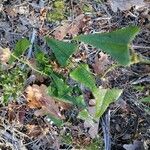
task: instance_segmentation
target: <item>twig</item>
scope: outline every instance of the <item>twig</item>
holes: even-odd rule
[[[35,29],[33,27],[33,30],[31,40],[31,44],[29,48],[29,50],[27,55],[27,59],[29,59],[31,57],[33,44],[35,39],[36,33],[37,33]]]
[[[104,138],[105,150],[111,150],[111,144],[110,129],[110,110],[106,111],[108,112],[105,112],[101,120],[102,130],[103,130]]]
[[[136,45],[132,45],[132,48],[136,49],[140,48],[145,49],[150,49],[150,47],[148,46],[144,46]]]
[[[35,29],[33,27],[33,30],[31,40],[31,44],[28,51],[27,58],[28,59],[31,57],[33,45],[35,39],[36,33],[37,33]],[[24,69],[25,65],[26,64],[23,64],[22,69]]]
[[[141,78],[137,80],[132,82],[133,86],[134,85],[141,83],[146,82],[150,83],[150,76],[146,76],[148,77],[141,77]]]
[[[14,55],[13,54],[12,52],[11,55],[11,56],[18,60],[20,62],[26,65],[27,65],[33,70],[38,73],[42,75],[50,77],[49,76],[49,75],[43,72],[38,70],[31,65],[28,61],[24,61],[20,59]]]
[[[12,134],[6,131],[2,131],[1,133],[1,137],[3,137],[6,141],[7,139],[7,142],[11,143],[14,149],[14,150],[18,150],[23,149],[21,150],[26,150],[26,149],[20,140],[12,135]]]

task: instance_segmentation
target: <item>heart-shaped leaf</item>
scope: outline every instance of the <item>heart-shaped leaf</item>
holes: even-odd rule
[[[48,45],[52,50],[58,62],[58,63],[64,67],[67,65],[67,62],[70,56],[76,51],[77,47],[78,46],[74,43],[65,42],[57,40],[50,38],[47,37],[46,40]]]
[[[88,65],[84,64],[79,65],[75,70],[73,70],[70,74],[70,76],[75,80],[83,84],[85,84],[83,85],[87,87],[92,91],[94,89],[96,89],[95,82],[95,80],[93,76],[89,70],[89,69]]]
[[[85,35],[80,35],[75,38],[75,40],[81,41],[93,46],[97,48],[99,48],[103,51],[109,54],[122,65],[127,65],[130,63],[129,46],[129,42],[131,42],[135,36],[139,31],[139,28],[135,26],[131,26],[121,29],[108,33],[100,33]]]

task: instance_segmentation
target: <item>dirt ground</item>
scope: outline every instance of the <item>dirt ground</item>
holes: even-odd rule
[[[34,44],[38,44],[47,55],[51,55],[45,42],[44,37],[48,35],[61,40],[69,40],[75,35],[100,32],[106,32],[131,25],[135,25],[140,27],[140,32],[133,41],[132,46],[134,50],[145,58],[150,59],[150,2],[149,0],[137,7],[134,5],[129,9],[125,10],[119,9],[115,12],[112,8],[110,0],[105,0],[101,1],[97,0],[68,0],[64,1],[64,6],[58,6],[62,15],[58,14],[53,14],[58,16],[52,16],[53,13],[57,11],[54,1],[48,0],[0,0],[0,47],[9,47],[12,52],[16,42],[22,37],[26,37],[31,40],[35,31]],[[83,121],[77,118],[78,109],[74,108],[70,108],[65,114],[70,120],[62,127],[58,127],[52,124],[46,116],[37,117],[34,115],[35,109],[28,108],[25,98],[23,96],[16,100],[18,101],[13,101],[6,105],[0,104],[0,149],[5,150],[46,150],[69,149],[92,149],[90,150],[104,149],[105,145],[103,138],[104,135],[100,119],[98,130],[99,139],[93,139],[87,128],[85,128]],[[117,102],[111,104],[106,113],[110,112],[110,127],[109,129],[111,141],[111,150],[148,150],[150,146],[150,118],[149,103],[141,103],[140,99],[150,95],[150,65],[145,63],[138,63],[127,67],[120,67],[113,69],[105,75],[105,81],[101,78],[97,78],[97,84],[107,88],[117,87],[123,89],[123,93]],[[81,50],[73,57],[76,59],[88,63],[91,68],[97,53],[97,50],[89,46],[83,44],[79,49]],[[49,81],[45,80],[39,80],[34,82],[39,85],[43,84],[47,85]],[[87,89],[83,91],[88,102],[90,93]],[[66,32],[66,27],[71,24],[74,26]],[[114,62],[109,57],[109,64]],[[2,89],[0,89],[0,96],[2,93]],[[27,78],[32,74],[28,73]],[[85,60],[84,55],[86,55],[87,60]]]

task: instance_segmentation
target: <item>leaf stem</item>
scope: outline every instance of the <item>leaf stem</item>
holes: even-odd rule
[[[107,69],[101,78],[104,79],[102,78],[106,78],[104,77],[108,74],[107,73],[111,71],[116,67],[121,66],[118,64],[114,64],[109,68]]]
[[[38,73],[42,75],[50,77],[49,76],[49,75],[43,72],[38,70],[35,68],[28,62],[20,59],[12,53],[11,56],[13,57],[20,62],[27,65],[28,66],[33,70]]]

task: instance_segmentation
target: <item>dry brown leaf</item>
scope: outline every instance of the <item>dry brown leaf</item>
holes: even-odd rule
[[[85,18],[84,14],[80,14],[80,15],[76,17],[72,23],[66,22],[68,23],[65,23],[61,26],[55,30],[53,34],[56,39],[61,40],[68,34],[71,36],[74,36],[78,34],[83,27],[84,25],[84,16]]]
[[[100,54],[100,59],[97,55],[95,58],[95,63],[93,65],[94,72],[97,74],[103,74],[104,72],[107,68],[109,62],[108,57],[108,55],[103,53],[104,52],[100,52],[99,56]]]
[[[84,17],[86,17],[82,14],[78,16],[77,16],[70,26],[70,27],[67,33],[72,36],[77,35],[79,32],[82,27],[83,29],[84,23]]]
[[[39,16],[40,21],[44,21],[46,19],[47,9],[43,8],[41,8],[40,11],[40,18]]]
[[[17,13],[15,8],[11,7],[7,7],[5,10],[6,13],[7,11],[8,16],[15,17],[17,16]]]
[[[121,11],[128,10],[132,7],[135,6],[139,7],[144,5],[144,1],[142,0],[110,0],[110,3],[113,11],[116,12],[117,12],[117,9],[120,9]]]
[[[8,109],[7,116],[8,114],[8,119],[10,122],[15,121],[16,123],[16,121],[22,124],[24,123],[25,116],[26,110],[26,109],[25,105],[18,105],[14,103],[9,103],[8,105]]]
[[[6,64],[8,61],[10,57],[11,53],[9,48],[4,48],[0,47],[0,61],[2,64]]]
[[[84,123],[84,127],[86,128],[90,128],[88,132],[89,133],[91,138],[94,139],[98,134],[99,121],[97,118],[96,122],[91,122],[88,120],[87,119]],[[88,110],[91,116],[94,116],[95,112],[95,107],[88,107]]]
[[[42,84],[43,85],[39,86],[35,84],[31,85],[33,86],[28,86],[25,91],[27,94],[26,98],[27,96],[28,106],[31,108],[41,108],[36,111],[35,110],[35,115],[38,116],[42,116],[46,114],[50,114],[55,116],[56,117],[63,119],[64,118],[60,111],[60,107],[63,107],[65,110],[65,107],[63,106],[65,106],[63,102],[56,102],[56,100],[48,95],[47,91],[47,87],[46,86]]]
[[[25,107],[23,106],[21,106],[18,111],[18,116],[17,114],[18,120],[21,124],[24,124],[25,114],[26,114]]]
[[[13,107],[16,105],[12,104],[8,104],[8,109],[7,116],[8,114],[8,119],[11,123],[14,119],[15,121],[16,116],[15,109],[17,107]]]
[[[59,65],[56,61],[52,61],[54,62],[51,62],[51,64],[53,71],[57,72],[59,74],[64,74],[62,75],[67,76],[69,72],[69,68],[64,68]]]
[[[69,27],[69,23],[64,23],[63,25],[58,28],[57,27],[57,31],[56,29],[53,34],[56,39],[61,40],[65,37],[68,31]]]
[[[42,132],[42,131],[40,127],[36,125],[32,125],[28,124],[26,125],[27,129],[27,135],[31,137],[36,137],[36,138],[43,133]]]
[[[40,90],[40,87],[38,85],[34,84],[32,86],[28,86],[25,91],[27,93],[27,97],[28,105],[30,108],[40,108],[41,106],[40,101],[39,101],[41,97],[42,99],[42,94]]]
[[[94,123],[90,128],[88,132],[89,132],[90,136],[92,139],[96,138],[97,134],[98,136],[98,131],[99,123]]]

